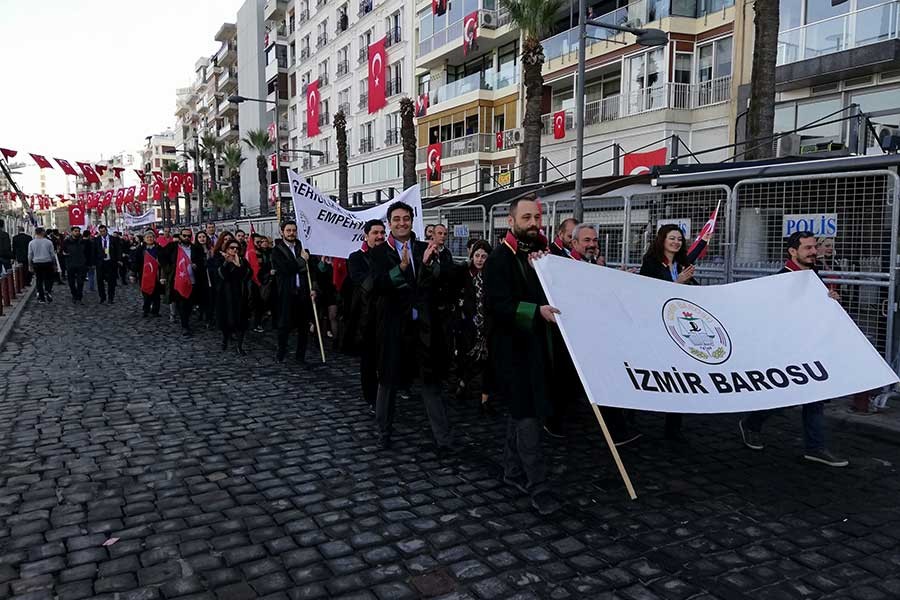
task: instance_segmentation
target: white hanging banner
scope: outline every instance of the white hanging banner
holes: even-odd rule
[[[353,252],[359,249],[365,238],[363,228],[366,221],[376,219],[386,222],[386,211],[393,202],[402,201],[411,206],[413,210],[413,229],[418,239],[424,240],[424,226],[420,191],[418,185],[412,186],[393,199],[364,210],[352,211],[345,209],[305,180],[299,172],[288,169],[291,194],[298,227],[298,236],[306,250],[315,255],[346,258]]]
[[[728,413],[791,406],[853,394],[896,383],[899,379],[837,301],[828,297],[828,290],[812,270],[788,273],[717,286],[697,286],[677,284],[549,255],[534,263],[549,303],[559,309],[558,324],[590,401],[598,405],[666,412],[705,413]]]
[[[125,227],[138,227],[152,224],[156,222],[157,220],[154,209],[151,209],[141,215],[133,215],[126,213],[122,214],[123,222]]]

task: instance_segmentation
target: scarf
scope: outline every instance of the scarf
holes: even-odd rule
[[[487,360],[488,351],[487,346],[487,341],[485,329],[485,311],[483,270],[479,270],[474,272],[472,279],[473,285],[475,292],[475,313],[473,317],[473,323],[476,333],[474,344],[467,354],[475,361],[482,361]]]

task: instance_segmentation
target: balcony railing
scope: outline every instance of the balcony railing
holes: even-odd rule
[[[651,21],[660,18],[663,12],[667,14],[666,2],[651,2],[649,15],[646,0],[639,0],[616,10],[600,16],[596,20],[616,25],[638,28]],[[546,39],[541,42],[547,62],[578,50],[578,26],[566,31]],[[621,34],[615,31],[588,25],[587,30],[588,37],[586,41],[587,46],[613,38]]]
[[[611,121],[621,118],[664,109],[687,110],[706,107],[729,102],[731,98],[731,77],[727,76],[695,84],[669,83],[640,90],[627,94],[615,94],[601,100],[585,103],[585,126]],[[548,135],[553,134],[553,112],[542,116],[543,134]],[[574,110],[566,110],[566,129],[575,129]]]
[[[419,41],[417,58],[440,48],[449,43],[458,44],[463,36],[463,20],[461,19],[449,24],[445,28],[424,39]],[[486,29],[492,29],[506,25],[510,23],[509,13],[505,9],[495,10],[478,9],[480,27]]]
[[[392,79],[388,78],[385,84],[385,88],[386,96],[391,96],[396,95],[402,93],[402,81],[400,77],[396,77]]]
[[[336,69],[337,77],[341,77],[345,75],[349,74],[349,60],[345,59],[338,62]]]
[[[345,116],[349,115],[350,107],[350,103],[348,102],[343,102],[338,105],[338,111],[339,111],[343,112]]]
[[[373,7],[373,0],[360,0],[359,5],[358,16],[361,17],[367,14],[372,11]]]
[[[519,73],[517,68],[504,68],[497,74],[493,69],[480,73],[475,73],[444,85],[436,89],[431,95],[429,99],[430,104],[433,105],[454,99],[464,94],[479,90],[489,91],[503,88],[518,82]]]
[[[320,113],[318,119],[318,123],[320,127],[326,126],[331,124],[330,114],[326,111]]]
[[[297,19],[298,23],[303,23],[309,20],[309,13],[308,9],[304,9],[298,14]]]
[[[399,26],[389,27],[386,33],[385,42],[385,46],[388,47],[395,43],[402,41],[401,34],[401,29]]]
[[[777,64],[782,65],[900,37],[900,1],[891,1],[806,25],[780,32],[778,39]]]
[[[359,150],[360,154],[368,152],[372,152],[374,149],[374,141],[372,137],[368,137],[360,139]]]
[[[327,45],[328,41],[327,33],[322,33],[318,35],[317,40],[317,48],[320,49]]]
[[[362,64],[367,62],[368,60],[368,48],[360,48],[358,55],[358,64]]]
[[[323,72],[318,75],[318,79],[320,88],[328,85],[329,83],[329,79],[328,74],[327,72]]]
[[[361,93],[360,96],[358,106],[360,109],[364,109],[368,107],[368,97],[367,92],[365,93]]]
[[[302,48],[300,52],[300,60],[302,61],[308,59],[310,55],[310,49],[308,48]]]
[[[387,146],[391,146],[399,144],[401,141],[400,128],[393,128],[386,131],[385,144]]]
[[[442,147],[441,152],[441,158],[460,156],[473,153],[491,153],[497,151],[496,144],[496,135],[489,133],[477,133],[441,142]],[[417,162],[421,163],[426,161],[427,146],[417,148]]]

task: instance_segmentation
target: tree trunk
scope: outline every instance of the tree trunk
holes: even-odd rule
[[[209,187],[209,191],[212,191],[216,189],[215,180],[216,173],[215,172],[214,163],[211,161],[207,161],[207,168],[209,176],[210,182]],[[209,211],[210,209],[210,218],[212,218],[214,207],[210,201]],[[201,216],[202,214],[202,205],[201,207]]]
[[[417,184],[417,176],[415,168],[417,147],[416,132],[414,124],[414,103],[408,98],[403,98],[400,102],[401,132],[400,130],[403,150],[402,160],[403,174],[403,189],[405,190]]]
[[[257,158],[258,175],[260,188],[259,209],[260,216],[268,216],[268,208],[267,187],[268,183],[266,158],[260,153]]]
[[[778,32],[780,16],[779,11],[779,0],[755,0],[754,7],[754,43],[750,95],[750,105],[747,117],[748,135],[745,159],[760,159],[772,157],[774,143],[771,137],[774,131],[774,117],[775,81]],[[756,142],[761,138],[770,138]]]
[[[240,177],[239,173],[233,173],[231,176],[231,190],[233,201],[233,214],[234,218],[240,218],[241,214],[241,205],[240,182]]]
[[[523,45],[523,63],[525,87],[525,111],[523,120],[524,136],[524,142],[522,146],[521,158],[523,170],[522,183],[534,183],[539,182],[541,149],[541,105],[543,89],[542,65],[544,61],[543,50],[538,40],[526,39]]]
[[[338,111],[334,117],[334,125],[336,133],[336,142],[338,157],[338,199],[341,206],[345,208],[349,207],[348,196],[348,153],[346,129],[346,119],[343,111]]]

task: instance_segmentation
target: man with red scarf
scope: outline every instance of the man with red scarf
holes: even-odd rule
[[[542,421],[553,414],[552,392],[555,388],[552,369],[554,352],[566,352],[565,348],[552,348],[551,337],[559,310],[549,305],[532,264],[533,260],[547,254],[548,244],[540,230],[541,212],[535,195],[516,198],[510,203],[508,221],[509,230],[502,242],[487,259],[484,277],[488,315],[492,320],[493,357],[497,384],[508,400],[510,413],[506,435],[504,481],[531,496],[531,506],[541,515],[548,515],[562,507],[549,488],[546,479],[546,467],[541,445]]]
[[[573,236],[575,228],[578,224],[578,220],[570,217],[562,220],[559,224],[556,231],[557,235],[553,241],[549,246],[549,252],[554,255],[564,257],[569,257],[573,241]]]
[[[377,370],[377,350],[374,313],[372,302],[374,283],[370,251],[385,242],[385,227],[381,220],[376,219],[365,222],[364,227],[365,239],[360,250],[351,253],[348,259],[348,269],[350,282],[352,286],[352,298],[347,318],[346,333],[351,339],[346,341],[345,347],[360,352],[361,385],[364,399],[374,415],[378,387]]]

